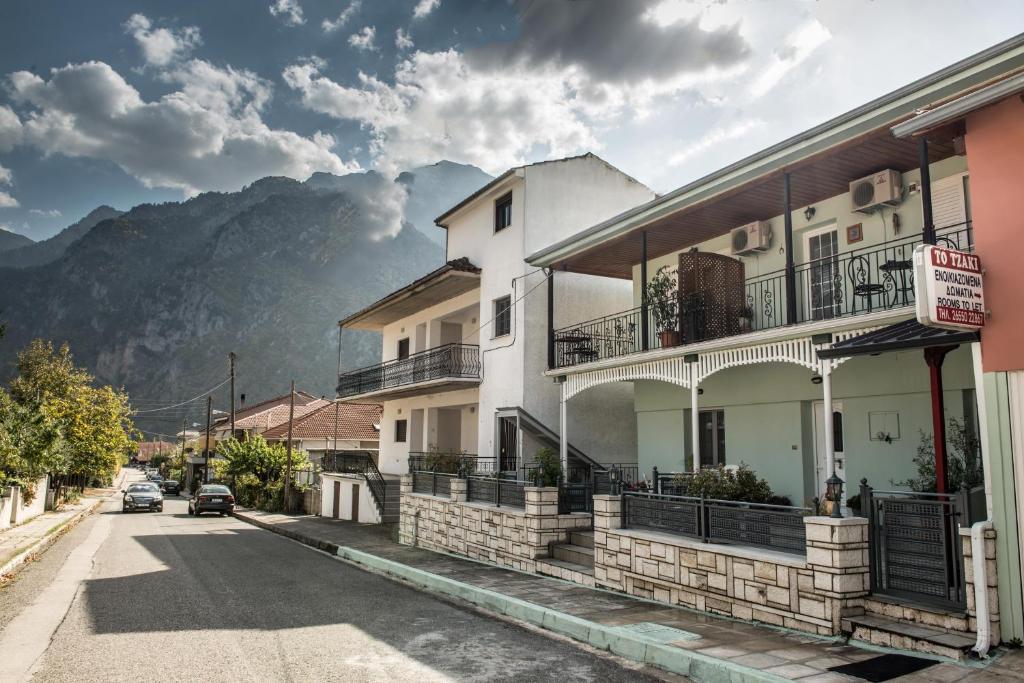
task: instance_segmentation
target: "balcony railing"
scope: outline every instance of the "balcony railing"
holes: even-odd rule
[[[906,307],[915,304],[912,252],[923,241],[919,234],[795,265],[793,276],[796,299],[796,324]],[[710,308],[716,304],[704,303],[699,294],[680,302],[679,330],[682,343],[693,343],[723,336],[705,323],[713,319],[736,317],[735,334],[771,329],[787,325],[787,288],[785,269],[747,278],[744,283],[746,310],[726,311]],[[652,317],[648,321],[649,337],[645,345],[642,335],[644,308],[637,308],[554,330],[555,367],[562,368],[661,348],[661,339]],[[967,251],[974,249],[971,225],[967,223],[937,229],[938,246]]]
[[[339,397],[348,397],[442,379],[480,379],[479,346],[454,343],[413,354],[405,358],[385,362],[340,375],[337,390]]]

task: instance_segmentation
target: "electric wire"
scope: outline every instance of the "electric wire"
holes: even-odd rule
[[[148,409],[136,411],[136,414],[155,412],[167,410],[182,406],[205,397],[210,393],[231,381],[229,377],[217,385],[186,401],[164,407]]]

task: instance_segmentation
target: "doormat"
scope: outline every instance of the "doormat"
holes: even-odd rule
[[[876,683],[885,681],[922,670],[937,663],[933,660],[899,654],[887,654],[854,663],[830,668],[828,670],[834,672],[853,676]]]
[[[659,643],[669,643],[682,640],[696,640],[702,638],[699,634],[652,622],[641,622],[637,623],[616,627],[620,630],[652,640]]]

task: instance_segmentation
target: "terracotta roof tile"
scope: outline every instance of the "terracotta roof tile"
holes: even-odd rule
[[[338,419],[337,438],[348,440],[379,440],[379,426],[382,414],[382,406],[378,404],[366,404],[333,402],[314,410],[300,419],[296,418],[292,426],[292,439],[303,439],[334,438],[336,414]],[[270,440],[287,438],[288,426],[286,417],[283,423],[265,432],[264,437]]]

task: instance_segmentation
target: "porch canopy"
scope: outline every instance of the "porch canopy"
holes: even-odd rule
[[[829,348],[818,349],[819,358],[829,359],[869,355],[876,355],[887,352],[952,346],[979,341],[980,337],[977,331],[960,331],[924,326],[916,320],[911,319],[835,343]]]

